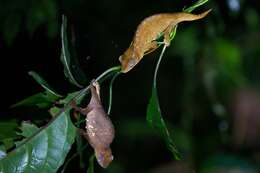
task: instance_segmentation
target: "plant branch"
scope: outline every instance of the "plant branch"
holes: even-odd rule
[[[107,114],[110,115],[112,106],[112,94],[113,84],[117,76],[120,76],[118,75],[122,72],[117,72],[113,77],[111,80],[109,87],[109,101]]]

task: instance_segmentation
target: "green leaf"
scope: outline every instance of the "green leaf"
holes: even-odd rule
[[[40,129],[34,134],[28,138],[21,144],[11,152],[7,154],[7,156],[0,160],[0,172],[36,172],[43,173],[47,172],[49,173],[56,172],[63,163],[74,141],[76,132],[76,129],[72,123],[69,116],[69,108],[64,112],[62,112],[48,124]],[[32,127],[28,127],[24,128],[27,130]],[[25,135],[28,135],[27,131]]]
[[[86,79],[85,75],[84,74],[81,69],[80,70],[79,64],[76,58],[72,58],[69,49],[69,45],[67,37],[67,19],[63,14],[62,18],[61,35],[62,46],[61,53],[61,60],[63,64],[64,68],[64,73],[71,83],[81,88],[82,88],[82,85],[78,84],[80,83],[78,82],[85,83]]]
[[[21,23],[21,16],[19,14],[15,13],[9,13],[9,15],[4,19],[3,32],[3,36],[8,45],[11,45],[18,33],[20,29]]]
[[[55,101],[59,99],[60,98],[53,94],[46,91],[45,92],[41,92],[24,99],[24,100],[18,102],[11,106],[11,108],[23,106],[29,107],[33,106],[37,106],[37,107],[42,109],[47,108],[49,108]]]
[[[6,156],[6,151],[4,145],[0,145],[0,160]]]
[[[58,97],[63,97],[57,93],[42,77],[40,75],[33,71],[31,71],[27,73],[32,76],[36,81],[38,83],[47,91],[54,95]]]
[[[159,58],[155,69],[153,82],[152,95],[149,102],[147,110],[147,115],[146,117],[149,124],[159,132],[160,136],[162,136],[168,148],[173,154],[175,158],[175,159],[179,160],[180,159],[179,152],[178,152],[166,126],[165,122],[162,117],[157,94],[156,85],[157,75],[161,60],[164,54],[166,48],[165,44],[164,46],[161,53]],[[196,8],[206,3],[209,0],[199,0],[191,6],[185,9],[183,9],[184,12],[188,12],[188,13],[192,11]],[[176,34],[177,26],[176,26],[171,33],[170,38],[171,36],[171,40],[173,40]]]
[[[39,130],[39,128],[35,125],[31,123],[24,121],[23,121],[21,126],[20,129],[22,132],[17,132],[17,134],[22,136],[25,137],[29,137],[31,136]]]
[[[179,153],[176,148],[174,143],[170,135],[164,120],[162,117],[160,107],[158,102],[158,98],[157,94],[156,89],[154,86],[152,90],[152,95],[149,102],[147,110],[147,114],[146,118],[149,124],[155,129],[159,132],[160,136],[164,139],[166,144],[168,148],[173,154],[175,158],[175,159],[179,160],[180,158]]]
[[[72,92],[74,93],[69,93],[66,98],[65,98],[61,100],[59,100],[59,104],[63,104],[65,105],[69,103],[70,101],[74,99],[78,105],[78,103],[80,103],[86,94],[90,92],[89,91],[83,92],[84,89],[81,89],[83,90]],[[77,97],[80,95],[80,98]]]
[[[184,8],[183,11],[186,12],[190,13],[191,12],[198,7],[206,3],[207,2],[209,1],[207,0],[199,0],[196,2],[191,6],[187,8]]]
[[[61,108],[59,108],[55,106],[51,108],[50,107],[49,112],[52,116],[53,117],[54,117],[59,113],[60,109]]]
[[[39,128],[35,125],[31,123],[23,121],[20,128],[21,132],[17,132],[17,135],[19,135],[27,138],[31,136],[39,130]],[[25,141],[27,139],[23,139],[23,140],[15,142],[15,143],[17,147]]]
[[[258,168],[249,160],[245,158],[240,157],[235,155],[225,154],[219,154],[212,156],[204,160],[200,169],[198,172],[203,173],[214,173],[218,170],[220,170],[223,172],[238,172],[251,173],[255,173],[259,172]]]
[[[18,127],[17,121],[15,120],[11,120],[7,121],[4,121],[0,122],[0,141],[3,145],[3,147],[7,150],[8,150],[13,147],[14,147],[14,141],[18,136],[15,131]]]
[[[19,126],[18,125],[16,120],[10,120],[8,121],[4,121],[0,122],[0,141],[1,141],[7,138],[14,138],[18,135],[15,133],[15,129]]]
[[[89,159],[89,166],[87,170],[87,173],[94,173],[94,163],[95,155],[93,154]]]
[[[48,34],[48,36],[55,36],[57,33],[58,26],[57,23],[57,15],[58,17],[57,10],[58,10],[57,7],[56,2],[52,0],[45,0],[43,1],[28,1],[24,7],[23,11],[24,11],[26,19],[25,23],[28,31],[32,35],[38,27],[44,24],[46,27]]]

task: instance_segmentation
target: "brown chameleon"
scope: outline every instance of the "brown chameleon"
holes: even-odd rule
[[[100,89],[99,84],[95,81],[94,80],[91,84],[91,99],[89,103],[86,108],[80,108],[76,106],[75,102],[74,101],[71,105],[75,110],[80,112],[81,114],[86,115],[86,132],[82,130],[80,132],[85,136],[89,143],[93,148],[94,149],[96,158],[99,164],[104,168],[106,168],[110,163],[113,159],[112,150],[111,152],[110,145],[114,138],[114,128],[112,123],[102,106],[100,98]]]
[[[157,37],[162,33],[164,37],[164,41],[163,41],[166,46],[169,46],[170,42],[170,34],[177,24],[183,21],[191,21],[200,19],[206,16],[211,10],[209,10],[199,14],[192,14],[183,12],[175,13],[168,13],[156,14],[146,18],[139,24],[136,31],[133,39],[128,49],[124,52],[125,53],[118,58],[121,63],[121,72],[125,73],[132,69],[143,57],[144,55],[149,53],[153,51],[159,47],[156,41]]]

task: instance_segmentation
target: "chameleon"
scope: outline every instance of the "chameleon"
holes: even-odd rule
[[[86,116],[86,125],[85,127],[86,131],[85,131],[81,129],[79,130],[82,135],[87,139],[89,143],[92,147],[94,149],[96,158],[100,166],[104,168],[108,167],[108,165],[112,162],[113,158],[112,152],[110,146],[114,138],[114,134],[115,132],[114,127],[111,121],[106,113],[103,108],[100,97],[100,87],[97,81],[93,80],[90,85],[91,94],[91,98],[89,104],[84,108],[77,107],[75,101],[71,102],[71,106],[77,111]]]
[[[159,46],[156,40],[161,33],[164,37],[163,43],[167,46],[169,46],[171,41],[170,36],[172,30],[176,27],[178,23],[185,21],[191,21],[200,19],[205,17],[211,10],[211,9],[199,14],[192,14],[183,12],[173,13],[166,13],[156,14],[146,18],[139,24],[136,30],[135,34],[131,43],[127,50],[118,58],[121,64],[121,72],[126,73],[132,69],[143,57],[145,55],[153,51],[159,47]]]

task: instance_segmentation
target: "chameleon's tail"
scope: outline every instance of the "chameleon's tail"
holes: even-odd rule
[[[208,10],[200,14],[198,14],[184,13],[184,12],[176,14],[179,15],[175,18],[177,18],[177,20],[176,22],[178,23],[184,21],[191,21],[200,19],[205,17],[211,10],[211,9]]]

